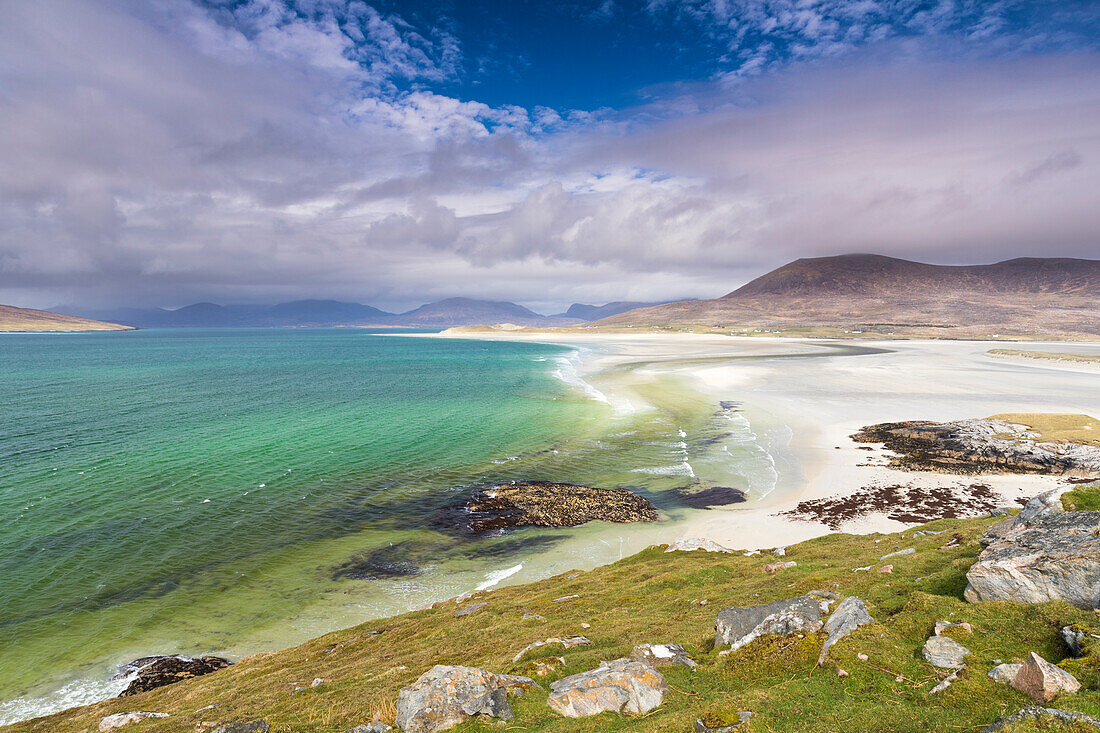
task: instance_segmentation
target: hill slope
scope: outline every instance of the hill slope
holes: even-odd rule
[[[632,311],[600,320],[599,325],[684,324],[791,331],[815,329],[853,330],[900,335],[969,338],[994,336],[1020,337],[1100,338],[1100,261],[1059,258],[1021,258],[988,265],[964,266],[937,266],[877,255],[859,254],[797,260],[764,275],[722,297],[713,300],[685,301]]]
[[[1020,662],[1032,651],[1070,668],[1084,686],[1079,694],[1059,697],[1051,706],[1100,714],[1098,655],[1070,661],[1059,631],[1071,623],[1095,630],[1096,614],[1057,601],[1033,605],[1002,602],[970,604],[961,599],[967,571],[979,553],[978,537],[999,518],[941,519],[922,528],[932,532],[858,536],[833,534],[786,548],[797,564],[772,575],[762,570],[773,556],[687,552],[665,554],[659,546],[587,573],[568,573],[540,582],[476,594],[467,605],[485,603],[469,615],[458,616],[453,602],[335,632],[288,650],[254,656],[221,671],[125,698],[118,698],[4,728],[11,732],[81,733],[96,729],[101,716],[132,710],[164,711],[171,717],[144,721],[133,728],[144,733],[180,733],[205,720],[266,720],[277,733],[336,733],[379,715],[391,723],[397,691],[436,664],[473,665],[499,673],[533,675],[542,685],[628,653],[636,643],[681,643],[696,660],[699,669],[663,668],[671,690],[662,705],[649,714],[566,720],[547,708],[545,688],[513,701],[515,728],[530,731],[689,731],[700,716],[724,725],[740,709],[754,712],[745,730],[799,733],[981,730],[995,718],[1033,704],[1027,696],[985,675],[998,661]],[[726,656],[714,647],[714,616],[721,608],[765,603],[821,589],[865,599],[875,620],[832,648],[826,666],[816,666],[823,635],[766,636]],[[973,651],[966,669],[948,690],[932,695],[928,692],[948,674],[923,660],[919,649],[940,620],[970,623],[974,633],[948,631]],[[592,644],[565,650],[550,644],[515,662],[512,656],[533,641],[584,634]],[[852,568],[883,566],[882,555],[909,547],[915,552],[891,558],[892,573],[852,572]],[[487,730],[491,723],[472,723],[455,731]],[[552,671],[541,677],[537,663]]]
[[[131,326],[95,320],[48,311],[20,308],[12,306],[0,305],[0,332],[68,332],[91,331],[113,331],[132,330]]]

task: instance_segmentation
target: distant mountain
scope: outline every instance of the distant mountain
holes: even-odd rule
[[[579,319],[585,321],[592,321],[608,317],[631,310],[664,304],[671,301],[649,302],[635,302],[619,301],[605,304],[601,306],[577,303],[572,304],[566,312],[558,315],[559,317]]]
[[[526,326],[538,326],[569,325],[579,323],[577,319],[541,315],[515,303],[477,300],[460,298],[451,298],[425,305],[396,317],[393,322],[398,325],[408,326],[443,327],[478,325],[489,325],[506,322]]]
[[[129,326],[78,317],[50,311],[20,308],[14,306],[0,305],[0,332],[66,332],[89,331],[114,331],[133,330]]]
[[[526,326],[552,326],[578,324],[582,320],[560,316],[543,316],[515,303],[474,300],[467,298],[451,298],[422,306],[403,314],[394,314],[363,304],[326,300],[303,300],[273,305],[224,305],[202,302],[171,310],[161,308],[143,309],[130,308],[104,311],[81,311],[84,316],[148,328],[301,327],[370,326],[445,328],[453,326],[486,325],[508,322]]]
[[[685,324],[768,330],[819,329],[962,338],[991,337],[1100,337],[1100,261],[1062,258],[1020,258],[988,265],[938,266],[872,254],[857,254],[801,259],[778,268],[717,299],[679,302],[629,311],[597,321],[599,325]]]

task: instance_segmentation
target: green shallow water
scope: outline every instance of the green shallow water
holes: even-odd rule
[[[282,647],[342,626],[407,609],[494,582],[614,559],[626,546],[598,525],[578,530],[529,530],[477,541],[459,540],[430,526],[431,513],[485,482],[533,478],[633,487],[653,499],[670,519],[683,511],[667,490],[697,483],[752,486],[775,481],[769,457],[741,418],[720,410],[669,376],[632,387],[644,393],[648,409],[624,416],[576,376],[576,350],[539,344],[394,337],[352,329],[303,330],[151,331],[79,335],[0,336],[0,632],[0,723],[115,694],[121,683],[106,681],[117,664],[150,653],[218,653],[235,656]],[[338,577],[334,570],[349,561],[381,576],[373,580]]]

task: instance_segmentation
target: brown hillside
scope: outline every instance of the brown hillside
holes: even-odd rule
[[[64,332],[87,331],[110,331],[133,330],[133,327],[99,321],[52,312],[4,305],[0,305],[0,332]]]
[[[990,337],[1025,338],[1100,338],[1100,261],[1062,258],[1021,258],[988,265],[964,266],[938,266],[871,254],[857,254],[797,260],[762,276],[723,297],[711,300],[685,301],[630,311],[596,322],[600,325],[694,325],[788,331],[862,332],[921,337],[974,338]]]

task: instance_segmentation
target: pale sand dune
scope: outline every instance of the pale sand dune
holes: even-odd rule
[[[783,486],[761,501],[695,513],[668,530],[669,537],[704,537],[734,548],[755,549],[786,545],[834,531],[822,523],[793,520],[778,514],[805,500],[841,496],[872,486],[958,487],[979,483],[993,487],[1006,505],[1062,484],[1057,477],[1006,475],[959,476],[904,472],[869,463],[883,462],[882,450],[862,450],[848,437],[862,426],[882,422],[916,419],[946,420],[986,416],[1006,412],[1071,412],[1100,416],[1100,376],[1092,369],[1040,362],[1016,363],[987,357],[991,342],[951,341],[833,341],[734,337],[694,334],[546,334],[511,332],[456,335],[467,338],[527,340],[587,347],[582,368],[591,375],[609,367],[637,364],[638,369],[653,373],[671,372],[692,377],[715,400],[737,400],[753,413],[791,428],[790,452],[798,465],[784,469]],[[842,525],[841,532],[894,532],[907,525],[877,514]],[[1049,347],[1047,343],[1013,344],[1024,349]],[[1056,345],[1060,351],[1073,351],[1077,346],[1063,342]],[[809,358],[779,358],[796,354],[816,355]],[[845,353],[849,348],[873,353]]]

